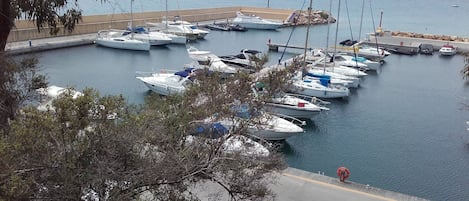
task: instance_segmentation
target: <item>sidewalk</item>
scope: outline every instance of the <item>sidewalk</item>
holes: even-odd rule
[[[425,199],[385,190],[369,186],[348,181],[345,183],[341,183],[338,179],[293,168],[288,168],[281,173],[275,175],[277,178],[277,182],[270,185],[271,189],[276,195],[275,200],[284,201],[335,201],[339,200],[354,201],[425,201]],[[207,182],[196,186],[196,194],[203,200],[229,200],[229,197],[219,185],[209,182]],[[214,198],[212,197],[216,195],[219,197]]]
[[[77,35],[58,37],[54,37],[39,39],[32,40],[28,41],[12,42],[7,43],[5,50],[12,55],[28,53],[42,51],[56,49],[69,47],[76,46],[93,44],[96,37],[95,33],[91,34],[87,34]]]

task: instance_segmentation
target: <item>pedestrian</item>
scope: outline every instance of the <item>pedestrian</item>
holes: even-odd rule
[[[350,172],[348,168],[344,167],[340,167],[337,169],[337,173],[339,177],[340,181],[341,182],[345,182],[346,179],[350,176]]]

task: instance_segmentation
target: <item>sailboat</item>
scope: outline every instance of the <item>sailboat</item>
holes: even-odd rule
[[[170,23],[170,22],[167,18],[169,14],[168,13],[168,1],[166,0],[165,8],[166,12],[166,16],[165,16],[163,21],[158,23],[148,22],[146,24],[148,27],[149,31],[154,32],[154,31],[158,32],[162,32],[168,34],[173,41],[173,43],[182,44],[186,44],[188,40],[189,41],[197,40],[199,37],[199,35],[193,31],[190,27],[181,23],[175,24]]]
[[[150,42],[147,40],[141,40],[134,38],[134,34],[133,32],[129,34],[125,34],[125,31],[121,30],[110,29],[108,30],[100,30],[97,35],[95,43],[102,46],[107,47],[119,49],[133,50],[148,51],[150,50]],[[130,24],[132,27],[133,18],[133,14],[132,9],[134,0],[131,0],[131,20]]]
[[[293,78],[292,86],[290,90],[294,93],[321,98],[345,98],[349,96],[350,92],[348,88],[342,85],[335,85],[331,83],[330,76],[325,76],[318,79],[312,79],[307,77],[302,72],[307,72],[306,67],[308,66],[304,66],[302,71],[298,72],[297,76]],[[304,51],[304,64],[306,64],[306,58],[308,46],[309,29],[311,24],[309,21],[306,35],[306,39]],[[309,16],[311,16],[312,0],[310,0],[310,5],[308,9],[309,13]]]

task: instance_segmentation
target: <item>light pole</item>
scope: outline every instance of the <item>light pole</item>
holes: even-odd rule
[[[270,6],[270,0],[268,0],[267,3],[267,8],[271,7]]]

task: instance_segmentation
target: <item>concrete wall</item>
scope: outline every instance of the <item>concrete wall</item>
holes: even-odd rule
[[[232,18],[236,16],[236,11],[240,11],[246,14],[253,14],[268,19],[274,19],[284,21],[294,11],[292,10],[274,9],[250,7],[225,7],[221,8],[196,9],[184,10],[176,10],[168,11],[168,19],[174,19],[174,16],[180,16],[183,20],[191,22],[197,22],[208,21]],[[111,28],[118,29],[125,29],[128,25],[131,18],[129,13],[122,14],[97,15],[91,16],[84,16],[81,22],[76,27],[72,34],[62,30],[56,35],[59,36],[75,35],[82,34],[97,33],[99,30]],[[15,21],[16,27],[10,33],[8,40],[8,42],[25,41],[32,39],[54,37],[49,34],[49,29],[45,28],[39,32],[33,22],[23,20]],[[157,11],[153,12],[134,13],[134,25],[143,25],[147,22],[161,22],[166,15],[166,11]]]

